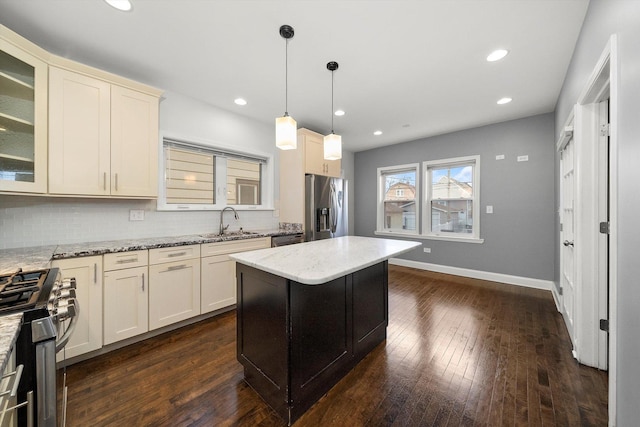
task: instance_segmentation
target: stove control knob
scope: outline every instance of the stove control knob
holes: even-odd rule
[[[76,297],[76,293],[75,289],[70,289],[65,289],[61,290],[59,294],[59,298],[63,299],[70,298],[74,298]]]
[[[61,289],[67,289],[71,288],[72,289],[76,289],[76,279],[74,278],[64,278],[62,281],[60,288]]]
[[[75,305],[71,301],[68,305],[58,306],[56,310],[55,315],[57,316],[58,320],[66,320],[76,315]]]

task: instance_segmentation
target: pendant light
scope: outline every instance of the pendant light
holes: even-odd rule
[[[334,91],[334,71],[338,69],[338,62],[332,61],[327,64],[327,69],[331,71],[332,79],[331,106],[331,133],[324,137],[324,160],[337,160],[342,158],[342,145],[341,136],[334,133],[333,125],[334,107],[334,97],[333,99]]]
[[[276,146],[280,149],[284,150],[297,149],[297,123],[288,113],[288,61],[288,42],[294,35],[294,29],[288,25],[282,25],[279,30],[280,35],[286,40],[285,51],[285,111],[284,116],[275,119],[276,131]]]

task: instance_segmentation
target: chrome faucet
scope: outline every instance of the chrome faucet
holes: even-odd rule
[[[234,216],[236,220],[239,220],[239,217],[237,213],[233,207],[228,206],[224,208],[223,208],[220,215],[220,220],[219,235],[224,235],[224,232],[228,229],[229,225],[225,226],[223,224],[223,220],[224,212],[229,209],[233,211],[234,212]]]

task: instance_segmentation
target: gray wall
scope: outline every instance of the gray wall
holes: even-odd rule
[[[355,153],[355,235],[374,236],[376,225],[377,168],[432,160],[474,155],[480,155],[481,208],[480,231],[484,244],[428,240],[421,240],[424,246],[433,249],[430,254],[415,250],[403,256],[404,259],[495,273],[545,280],[553,280],[554,268],[554,225],[555,221],[554,202],[554,119],[551,113],[505,122],[361,152]],[[518,155],[529,155],[529,162],[516,162]],[[485,214],[487,205],[493,205],[494,214]],[[505,154],[505,160],[496,160],[496,155]]]
[[[617,406],[617,426],[637,426],[640,415],[640,366],[638,362],[640,358],[640,264],[637,259],[640,248],[640,233],[638,229],[638,213],[640,209],[640,169],[638,165],[640,154],[640,3],[636,0],[591,0],[589,8],[566,78],[556,109],[556,136],[578,97],[611,35],[617,33],[619,58],[618,141],[618,152],[611,154],[618,160],[618,168],[614,172],[618,177],[617,232],[618,240],[616,249],[618,254],[617,271],[617,305],[614,309],[617,314]]]

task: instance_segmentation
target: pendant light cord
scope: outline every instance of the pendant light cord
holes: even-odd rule
[[[288,116],[288,47],[289,39],[284,39],[286,40],[285,49],[285,112],[284,117]]]
[[[332,93],[331,112],[331,133],[334,134],[334,72],[333,70],[331,71],[332,75]]]

